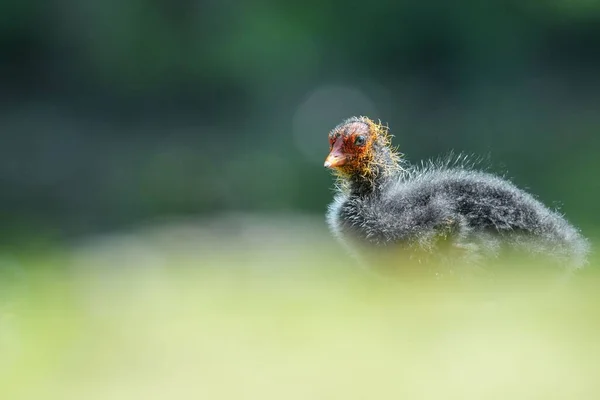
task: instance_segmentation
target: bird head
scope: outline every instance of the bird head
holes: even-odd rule
[[[341,177],[361,176],[367,178],[378,172],[385,172],[398,167],[398,155],[391,147],[391,136],[386,127],[365,117],[352,117],[343,122],[330,131],[329,136],[330,151],[325,161],[324,166],[331,169]]]

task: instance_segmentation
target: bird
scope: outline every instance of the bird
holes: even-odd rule
[[[486,270],[486,265],[513,255],[517,255],[550,263],[560,271],[574,272],[585,266],[590,249],[589,241],[557,211],[547,207],[533,195],[518,187],[507,178],[476,168],[478,164],[461,155],[448,157],[415,165],[410,164],[392,143],[388,126],[365,117],[350,117],[334,127],[328,134],[329,152],[324,164],[335,176],[334,197],[326,212],[326,221],[331,232],[352,255],[378,272],[393,273],[408,271],[439,276],[464,275]]]

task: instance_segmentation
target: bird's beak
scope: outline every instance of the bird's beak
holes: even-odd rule
[[[343,140],[341,137],[337,139],[324,163],[324,167],[332,169],[338,167],[343,166],[346,162],[346,156],[342,150]]]

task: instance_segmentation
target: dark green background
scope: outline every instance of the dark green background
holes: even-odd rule
[[[234,211],[323,213],[331,195],[331,179],[322,164],[327,151],[326,132],[343,118],[361,113],[388,123],[400,148],[413,162],[456,150],[488,156],[493,170],[503,172],[553,206],[558,206],[590,236],[600,223],[598,208],[600,158],[600,2],[587,0],[362,2],[342,1],[114,0],[5,0],[0,3],[0,230],[5,241],[37,236],[61,238],[126,227],[161,216],[204,215]]]

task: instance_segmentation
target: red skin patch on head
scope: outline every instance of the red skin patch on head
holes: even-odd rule
[[[329,136],[330,150],[330,154],[327,159],[326,166],[349,171],[356,171],[366,167],[362,165],[366,154],[370,151],[370,145],[373,138],[370,138],[369,125],[359,121],[346,124],[331,132]],[[356,145],[356,138],[362,134],[369,141],[364,145]],[[342,163],[334,161],[343,159]]]
[[[391,144],[391,136],[388,132],[388,128],[365,117],[353,117],[331,130],[328,136],[330,147],[330,154],[325,163],[325,167],[333,169],[342,184],[350,182],[349,178],[356,177],[366,181],[373,181],[377,176],[394,174],[401,170],[400,155]]]

